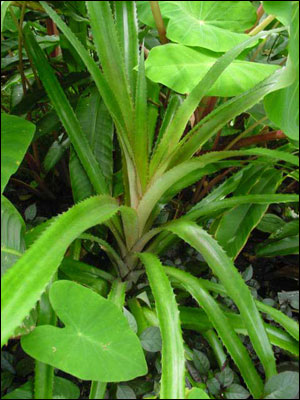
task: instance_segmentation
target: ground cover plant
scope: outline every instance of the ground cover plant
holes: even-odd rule
[[[274,299],[260,290],[262,285],[252,264],[262,268],[277,257],[296,263],[299,250],[298,180],[299,80],[299,2],[295,1],[203,1],[39,1],[2,1],[1,6],[2,55],[1,174],[1,259],[2,289],[1,302],[2,390],[3,398],[91,398],[159,398],[163,399],[248,398],[296,398],[298,393],[299,326],[296,320],[298,305],[296,290],[278,290]],[[241,256],[250,261],[241,268]],[[253,246],[253,233],[260,238]],[[291,267],[283,274],[292,276]]]

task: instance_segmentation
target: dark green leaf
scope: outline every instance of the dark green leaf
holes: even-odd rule
[[[143,348],[147,351],[152,352],[157,352],[161,351],[162,345],[162,341],[160,331],[161,330],[157,327],[149,327],[142,332],[140,336],[141,343]]]
[[[242,386],[238,384],[233,384],[228,388],[226,389],[225,396],[226,399],[247,399],[250,397],[250,393]]]
[[[265,386],[264,395],[264,399],[293,399],[298,394],[299,390],[299,373],[295,372],[287,371],[274,376],[268,380]]]
[[[28,121],[18,117],[2,113],[1,116],[1,192],[2,194],[11,175],[15,173],[19,167],[28,148],[32,140],[35,129],[35,125]]]
[[[209,371],[210,367],[210,363],[206,355],[202,352],[195,349],[193,351],[193,361],[195,366],[202,376],[203,375],[204,375]]]

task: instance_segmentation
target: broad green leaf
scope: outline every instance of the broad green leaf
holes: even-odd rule
[[[237,256],[245,245],[252,231],[260,221],[267,209],[269,205],[256,205],[251,203],[247,205],[241,205],[234,208],[225,213],[218,224],[217,229],[214,235],[216,239],[226,252],[229,257],[236,258]],[[270,169],[265,171],[254,186],[251,188],[245,188],[245,192],[241,194],[264,194],[267,199],[269,194],[273,194],[276,190],[281,181],[282,177],[281,171]]]
[[[268,94],[276,90],[289,85],[293,80],[286,68],[277,71],[261,83],[252,89],[228,101],[213,111],[198,124],[184,138],[174,151],[173,159],[171,165],[176,164],[180,161],[188,159],[199,150],[201,149],[204,144],[228,122],[257,103]],[[168,165],[170,162],[166,163]]]
[[[6,13],[8,9],[8,8],[12,2],[13,1],[1,1],[1,34],[2,32],[3,24]]]
[[[282,256],[294,254],[299,254],[299,234],[294,236],[286,237],[282,239],[276,240],[269,242],[265,242],[257,246],[255,254],[259,257],[269,257]]]
[[[68,380],[61,377],[56,376],[54,377],[53,394],[53,399],[78,399],[80,395],[80,390],[75,384]],[[23,385],[14,390],[2,397],[4,399],[34,399],[34,389],[32,381],[28,381]]]
[[[68,246],[83,232],[87,229],[93,226],[104,222],[111,218],[117,211],[118,207],[112,198],[108,197],[101,197],[96,196],[88,199],[76,205],[63,214],[57,217],[53,220],[52,224],[48,226],[34,243],[14,265],[4,275],[2,281],[2,303],[1,308],[3,321],[6,321],[2,325],[2,338],[1,345],[5,344],[16,328],[28,314],[40,297],[46,286],[57,269],[61,261]]]
[[[265,386],[264,395],[264,399],[283,399],[281,398],[290,399],[294,399],[297,395],[299,391],[299,373],[290,371],[286,371],[279,374],[275,376],[268,380]]]
[[[291,20],[292,8],[292,1],[263,1],[263,7],[266,13],[270,15],[275,15],[280,22],[285,25],[289,25]]]
[[[194,46],[206,48],[211,50],[224,52],[228,50],[247,39],[247,35],[243,34],[246,29],[251,27],[256,22],[256,14],[255,9],[250,2],[232,1],[227,2],[199,1],[160,1],[162,16],[168,19],[167,32],[167,36],[170,40],[190,46]],[[153,26],[152,19],[149,18],[146,2],[138,2],[141,12],[139,16],[142,22],[149,23]]]
[[[155,82],[161,83],[179,93],[190,93],[196,86],[218,59],[219,55],[208,50],[191,48],[180,44],[166,44],[168,45],[154,47],[150,52],[145,64],[147,77]],[[210,89],[205,94],[209,96],[215,96],[230,97],[238,95],[250,89],[271,75],[279,67],[275,65],[262,64],[241,60],[234,60],[229,66],[221,75]]]
[[[1,196],[1,265],[1,276],[20,258],[25,250],[25,241],[24,237],[25,229],[25,224],[21,216],[17,210],[9,200],[3,196]]]
[[[56,281],[50,289],[50,303],[61,321],[66,325],[63,329],[47,325],[38,327],[30,334],[24,337],[21,342],[23,349],[34,358],[53,366],[84,380],[96,380],[104,382],[127,381],[147,373],[147,367],[142,349],[137,337],[130,328],[126,319],[116,305],[90,290],[73,282],[65,281]]]
[[[188,123],[191,116],[203,97],[220,76],[226,69],[239,55],[247,46],[263,35],[261,33],[248,39],[244,42],[238,45],[219,58],[178,109],[175,116],[165,133],[156,151],[153,155],[150,166],[150,174],[151,176],[157,173],[157,168],[172,152],[177,150],[178,144]],[[250,98],[252,97],[248,91],[243,96],[243,101],[238,96],[235,100],[239,105],[235,104],[235,108],[228,113],[228,110],[224,111],[225,105],[217,108],[218,112],[222,110],[221,114],[222,122],[215,131],[210,125],[207,139],[217,132],[229,121],[258,102],[263,96],[272,91],[286,86],[291,83],[291,78],[285,74],[277,76],[276,73],[268,80],[254,89],[252,89],[255,100]],[[200,127],[198,123],[196,126],[186,138],[189,139],[191,135],[198,131]],[[191,153],[184,150],[184,154],[188,157],[184,159],[190,158],[197,150]],[[198,137],[197,144],[197,149],[201,148],[202,142]],[[215,113],[213,112],[208,115],[207,121]],[[217,117],[214,125],[216,126],[220,122]],[[225,106],[232,105],[230,101],[228,101]],[[238,112],[238,106],[241,106],[242,111]],[[230,118],[228,118],[230,113],[235,114]],[[247,100],[248,105],[245,104],[245,95]],[[259,94],[261,89],[263,93]],[[203,139],[202,131],[201,138]]]
[[[179,316],[179,312],[173,291],[169,281],[159,260],[155,255],[148,253],[141,253],[140,258],[145,266],[151,289],[155,300],[157,312],[162,339],[162,374],[161,381],[160,398],[180,399],[184,399],[185,377],[185,364],[184,349],[180,323]]]
[[[244,380],[253,396],[256,398],[260,398],[263,390],[263,383],[253,364],[249,355],[246,349],[238,336],[232,328],[227,318],[213,296],[212,297],[204,286],[200,280],[185,272],[178,269],[167,267],[169,268],[165,268],[168,276],[175,279],[188,292],[192,295],[202,309],[203,308],[211,323],[214,327],[235,363],[238,367]]]
[[[210,398],[205,391],[199,388],[192,388],[194,389],[190,390],[187,396],[187,399],[210,399]]]
[[[267,96],[264,101],[264,105],[269,119],[275,124],[290,138],[297,141],[299,140],[299,61],[299,2],[271,2],[270,3],[287,3],[288,4],[283,6],[289,8],[289,4],[293,3],[292,10],[292,17],[290,29],[289,56],[287,63],[290,75],[295,78],[293,83],[289,86],[273,93]],[[269,3],[269,1],[263,3]]]
[[[24,30],[26,45],[36,67],[38,71],[41,80],[57,113],[67,132],[71,142],[90,180],[98,194],[108,193],[108,189],[102,172],[91,150],[89,143],[80,126],[73,109],[70,104],[43,52],[36,41],[28,24]]]
[[[228,294],[236,304],[246,325],[248,332],[254,348],[258,355],[264,367],[267,377],[273,376],[276,372],[275,359],[270,342],[267,336],[262,319],[258,311],[253,297],[250,291],[232,261],[218,243],[204,230],[194,223],[188,222],[177,222],[168,227],[169,230],[177,235],[201,253],[213,272],[224,286]]]
[[[35,125],[28,121],[16,116],[1,113],[1,193],[3,193],[11,175],[15,173],[19,167],[30,144],[33,138],[33,135],[35,131]]]

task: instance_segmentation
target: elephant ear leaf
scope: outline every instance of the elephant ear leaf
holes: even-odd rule
[[[135,333],[131,330],[126,318],[115,304],[92,291],[76,283],[68,281],[56,281],[50,291],[50,301],[60,320],[65,324],[64,329],[46,325],[37,328],[30,334],[23,337],[21,342],[24,351],[34,358],[84,380],[93,380],[105,382],[127,381],[147,373],[147,367],[142,348],[139,340]]]
[[[295,78],[294,82],[289,86],[268,95],[264,100],[265,109],[270,120],[275,124],[291,139],[295,141],[299,141],[299,2],[284,2],[286,3],[292,3],[292,9],[290,25],[289,51],[289,55],[287,63],[287,70],[290,76],[294,76]],[[287,10],[286,9],[283,18],[287,19],[286,14]],[[267,2],[266,3],[279,3],[284,3],[282,2]],[[289,4],[284,6],[289,9]],[[275,7],[279,8],[280,4]]]
[[[35,130],[35,125],[30,122],[19,117],[2,113],[1,116],[1,184],[1,194],[2,194],[6,186],[11,175],[15,173],[20,165],[26,152],[28,147],[32,141]]]

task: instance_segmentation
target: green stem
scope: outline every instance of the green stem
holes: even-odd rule
[[[35,363],[34,391],[34,399],[52,399],[53,397],[54,366],[53,367],[42,362],[36,360]],[[53,310],[49,300],[49,291],[51,284],[49,284],[47,290],[43,294],[38,305],[38,320],[37,325],[51,325],[55,326],[57,320],[55,312]],[[51,283],[57,278],[57,273],[53,278]]]
[[[75,260],[79,261],[80,260],[81,246],[81,240],[79,239],[77,239],[71,244],[70,249],[70,257],[71,257]]]
[[[270,15],[265,19],[256,27],[251,31],[249,33],[250,36],[253,36],[257,34],[262,31],[266,27],[276,18],[274,15]]]
[[[25,95],[27,91],[26,84],[26,77],[24,72],[23,63],[23,55],[22,51],[23,45],[23,34],[22,30],[24,18],[26,7],[26,0],[22,5],[20,20],[18,23],[18,21],[11,7],[10,6],[10,11],[14,22],[18,30],[18,47],[19,65],[19,69],[23,91],[24,96]]]
[[[104,399],[104,397],[106,390],[107,384],[106,382],[92,381],[90,390],[89,399]]]
[[[53,389],[54,371],[54,367],[51,366],[39,361],[36,361],[35,364],[34,390],[34,399],[53,399]]]
[[[163,19],[161,13],[159,3],[158,1],[150,1],[151,8],[152,12],[156,25],[159,35],[160,41],[163,45],[164,44],[168,43],[168,40],[166,36],[166,31]]]
[[[136,298],[132,298],[127,301],[130,310],[136,320],[138,329],[137,334],[140,335],[149,325],[146,319],[142,308],[139,302]]]

